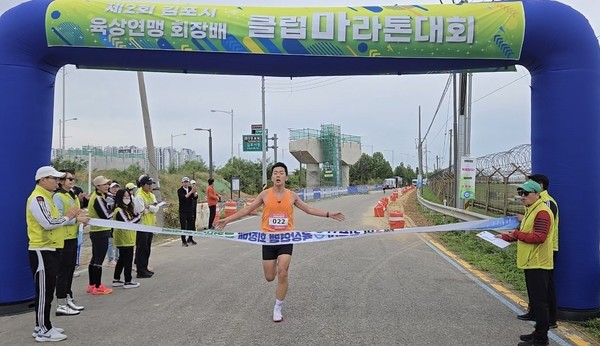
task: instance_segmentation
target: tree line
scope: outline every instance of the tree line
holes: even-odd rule
[[[403,162],[393,169],[381,152],[376,152],[371,156],[364,153],[354,165],[350,166],[350,185],[381,185],[384,179],[397,176],[402,178],[405,185],[410,184],[411,180],[417,177],[418,169],[414,170],[410,165],[405,166]],[[225,165],[215,170],[215,178],[230,182],[233,177],[238,177],[242,191],[250,195],[257,195],[262,189],[262,165],[261,160],[250,160],[234,157],[229,160]],[[186,162],[177,168],[173,165],[161,173],[193,177],[200,173],[208,173],[208,165],[204,160],[200,159]],[[134,181],[144,172],[143,168],[136,164],[131,166],[124,170],[109,169],[104,172],[110,172],[111,179],[127,182]],[[81,175],[87,171],[87,161],[80,159],[73,161],[59,157],[52,161],[52,165],[58,169],[73,169]],[[288,166],[289,172],[287,187],[293,189],[306,187],[306,169],[302,167],[294,168]],[[267,163],[267,173],[271,169],[273,162],[268,158]],[[325,170],[321,170],[321,177],[325,174]],[[329,180],[321,178],[323,183]]]

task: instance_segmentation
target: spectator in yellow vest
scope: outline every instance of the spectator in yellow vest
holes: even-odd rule
[[[89,222],[89,217],[80,216],[81,210],[75,206],[66,210],[62,217],[51,196],[58,186],[58,179],[64,177],[65,173],[59,172],[51,166],[43,166],[38,169],[35,175],[36,186],[27,200],[26,211],[27,234],[29,241],[28,250],[31,270],[34,280],[36,292],[35,301],[35,328],[32,334],[38,342],[66,340],[67,336],[63,329],[53,326],[50,320],[51,303],[53,299],[59,263],[59,258],[56,250],[64,247],[64,232],[57,230],[63,226],[77,222]]]
[[[532,311],[534,311],[535,329],[533,333],[520,336],[519,346],[540,345],[548,345],[549,315],[548,295],[553,267],[553,213],[540,197],[542,189],[538,183],[532,180],[528,180],[516,190],[526,208],[526,212],[522,219],[519,229],[498,235],[506,241],[517,241],[517,267],[524,270],[527,290]]]

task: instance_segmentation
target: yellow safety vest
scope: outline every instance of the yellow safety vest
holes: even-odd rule
[[[142,188],[139,188],[136,194],[136,195],[141,196],[144,202],[144,206],[146,207],[153,204],[155,200],[154,195],[152,192],[147,192],[149,193],[144,192]],[[143,215],[140,223],[144,225],[149,225],[153,226],[156,225],[156,214],[151,212],[147,212],[143,214]]]
[[[547,191],[547,190],[540,192],[540,196],[544,203],[545,203],[549,201],[553,202],[556,207],[556,215],[553,215],[554,219],[553,228],[553,251],[558,251],[558,244],[559,232],[558,234],[559,216],[558,205],[556,202],[553,197],[551,197]]]
[[[115,246],[127,247],[131,246],[135,246],[136,242],[136,231],[126,230],[122,229],[118,229],[114,228],[113,231],[113,241]],[[113,219],[117,220],[117,216],[122,209],[118,207],[114,210]]]
[[[105,198],[105,196],[99,196],[95,190],[91,195],[89,200],[88,207],[88,214],[90,218],[99,218],[99,216],[94,207],[95,202],[97,198]],[[90,232],[94,232],[105,231],[110,230],[110,228],[98,226],[90,226]]]
[[[63,203],[63,214],[72,207],[75,206],[80,207],[80,203],[77,197],[73,198],[68,192],[58,192],[54,194],[59,196]],[[65,233],[64,239],[75,239],[78,237],[78,233],[79,223],[74,224],[61,227]]]
[[[29,248],[32,249],[41,248],[62,249],[64,246],[64,229],[60,227],[50,230],[45,230],[33,215],[29,209],[29,206],[33,198],[43,198],[49,208],[51,216],[55,218],[60,218],[60,213],[52,198],[52,192],[48,191],[39,185],[38,184],[27,199],[26,210],[26,214],[27,232],[29,240]]]
[[[519,229],[523,233],[533,233],[535,219],[538,213],[542,211],[546,211],[550,217],[550,223],[549,232],[546,239],[543,243],[527,243],[519,240],[517,243],[517,267],[520,269],[553,269],[553,247],[552,243],[553,235],[553,215],[550,209],[541,198],[527,208]]]

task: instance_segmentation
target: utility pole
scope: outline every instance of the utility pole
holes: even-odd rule
[[[65,133],[66,111],[65,112],[66,105],[66,101],[65,103],[66,97],[65,93],[66,91],[66,83],[65,79],[66,75],[66,64],[62,69],[62,115],[61,134],[61,139],[59,139],[61,142],[60,149],[61,147],[61,155],[64,155],[65,145],[65,138],[64,131]]]
[[[158,177],[158,171],[156,163],[155,149],[153,141],[151,124],[148,105],[147,96],[145,85],[143,72],[139,71],[137,73],[142,110],[142,113],[145,133],[147,152],[149,164],[149,175],[156,183],[156,189],[153,191],[158,201],[162,200],[160,189],[160,183]],[[163,214],[161,209],[157,215],[157,225],[163,225]]]
[[[261,136],[262,148],[262,184],[264,189],[267,183],[266,160],[266,149],[267,151],[266,145],[267,141],[266,132],[266,127],[265,120],[266,116],[265,93],[265,78],[263,75],[261,78],[262,84],[261,88],[262,96],[262,132]]]
[[[273,140],[274,143],[273,146],[268,147],[271,148],[274,150],[274,161],[275,163],[278,162],[277,157],[277,148],[278,150],[277,142],[277,138],[278,140],[277,134],[274,134],[274,136],[268,139]]]
[[[458,74],[454,72],[453,77],[453,123],[454,141],[453,139],[454,156],[453,154],[454,159],[453,163],[454,163],[454,193],[453,192],[455,202],[453,207],[459,208],[459,198],[458,194],[459,182],[459,175],[460,171],[459,166],[458,138],[460,135],[459,131],[458,118],[458,107],[457,78]]]
[[[449,170],[453,169],[452,168],[453,156],[453,144],[452,129],[449,129]]]
[[[420,181],[422,186],[423,171],[422,148],[421,127],[421,106],[419,106],[418,121],[419,126],[418,147],[418,158],[419,170],[419,174],[417,177],[418,181]]]
[[[425,151],[424,149],[425,157],[425,167],[423,175],[425,179],[426,177],[427,179],[428,165],[428,154],[427,145],[425,142]]]

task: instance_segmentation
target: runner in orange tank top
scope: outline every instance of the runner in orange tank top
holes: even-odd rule
[[[328,212],[310,206],[303,202],[295,192],[285,188],[288,172],[287,167],[284,163],[278,162],[272,166],[271,177],[273,187],[262,191],[248,207],[242,209],[230,216],[215,222],[215,229],[220,231],[229,223],[247,215],[262,205],[263,207],[261,228],[265,232],[282,232],[294,229],[294,206],[311,215],[331,218],[340,221],[344,220],[345,216],[340,212]],[[292,243],[285,245],[266,245],[262,247],[264,275],[267,281],[271,283],[277,276],[276,300],[273,312],[273,322],[279,322],[283,320],[281,309],[289,286],[288,275],[293,249]]]

